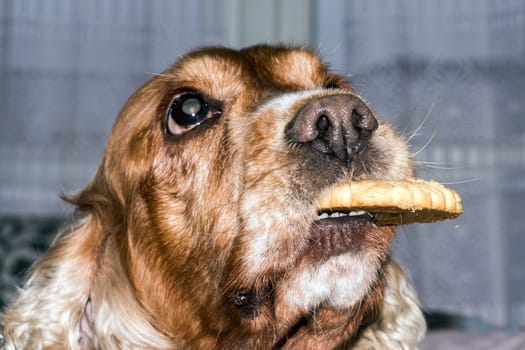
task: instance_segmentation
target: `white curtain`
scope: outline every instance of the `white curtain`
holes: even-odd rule
[[[224,34],[223,22],[224,12],[223,1],[198,0],[194,1],[172,0],[95,0],[89,1],[51,0],[0,0],[0,214],[31,214],[35,215],[63,214],[69,211],[58,198],[58,193],[76,191],[83,187],[92,175],[100,159],[106,138],[119,110],[129,95],[146,80],[167,67],[181,54],[196,46],[222,42]]]
[[[402,260],[415,282],[425,308],[478,318],[497,326],[521,327],[525,325],[525,161],[525,6],[524,1],[456,0],[427,1],[419,0],[332,0],[318,2],[318,43],[336,69],[351,74],[351,80],[384,118],[396,125],[410,140],[417,164],[418,176],[436,179],[457,190],[463,196],[464,214],[457,220],[436,224],[406,226],[399,231],[395,247],[395,255]]]

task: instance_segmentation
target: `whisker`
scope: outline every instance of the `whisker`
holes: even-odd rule
[[[482,180],[478,178],[475,178],[471,179],[462,181],[450,182],[442,182],[443,185],[459,185],[464,184],[481,181]]]
[[[414,163],[420,165],[418,164],[427,165],[442,165],[444,166],[448,164],[443,162],[426,161],[414,161]]]
[[[407,230],[405,225],[401,225],[400,228],[400,229],[403,233],[403,235],[406,239],[410,239],[410,237]],[[399,233],[398,234],[399,236]]]
[[[406,141],[407,143],[411,141],[413,138],[417,136],[427,121],[430,116],[435,104],[435,99],[434,97],[427,113],[426,114],[424,118],[421,122],[416,128],[410,135],[407,139]]]
[[[415,157],[427,148],[433,140],[436,134],[436,131],[435,128],[431,136],[427,142],[417,151],[412,154],[411,153],[411,157]]]
[[[401,116],[401,114],[400,113],[396,113],[392,115],[390,115],[388,116],[390,121],[392,121],[394,124]],[[406,140],[406,137],[407,136],[403,135],[405,138]]]
[[[341,51],[342,43],[343,42],[338,42],[337,45],[334,46],[330,52],[330,55],[334,55],[337,54],[338,51]]]
[[[322,47],[324,43],[320,42],[319,41],[316,51],[318,52],[323,56],[331,56],[337,54],[341,47],[341,43],[339,43],[335,46],[328,50],[327,49]]]
[[[312,310],[310,313],[310,317],[312,324],[314,330],[319,331],[321,330],[320,324],[317,318],[316,311],[317,310]]]
[[[460,166],[445,166],[429,164],[419,163],[415,163],[416,166],[420,166],[425,168],[443,170],[457,170],[464,169],[464,167]]]
[[[160,77],[173,78],[173,76],[169,74],[161,73],[149,72],[145,72],[146,74],[156,77]]]

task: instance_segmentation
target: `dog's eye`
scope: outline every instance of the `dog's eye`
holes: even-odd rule
[[[167,122],[167,131],[172,134],[180,134],[200,124],[205,120],[212,115],[212,112],[206,101],[199,94],[188,93],[177,96],[172,103],[168,111]]]

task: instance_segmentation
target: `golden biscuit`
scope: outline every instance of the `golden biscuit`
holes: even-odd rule
[[[454,191],[435,181],[427,181],[419,179],[406,179],[399,181],[369,180],[353,182],[336,186],[323,194],[319,201],[319,207],[321,211],[366,211],[373,215],[378,224],[387,225],[408,224],[418,222],[424,223],[456,218],[462,213],[462,205],[460,196]]]

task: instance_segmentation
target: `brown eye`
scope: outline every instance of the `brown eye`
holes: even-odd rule
[[[167,120],[167,131],[172,134],[179,134],[198,125],[211,116],[211,111],[206,101],[200,95],[192,93],[187,93],[177,96],[172,102],[168,111]]]

